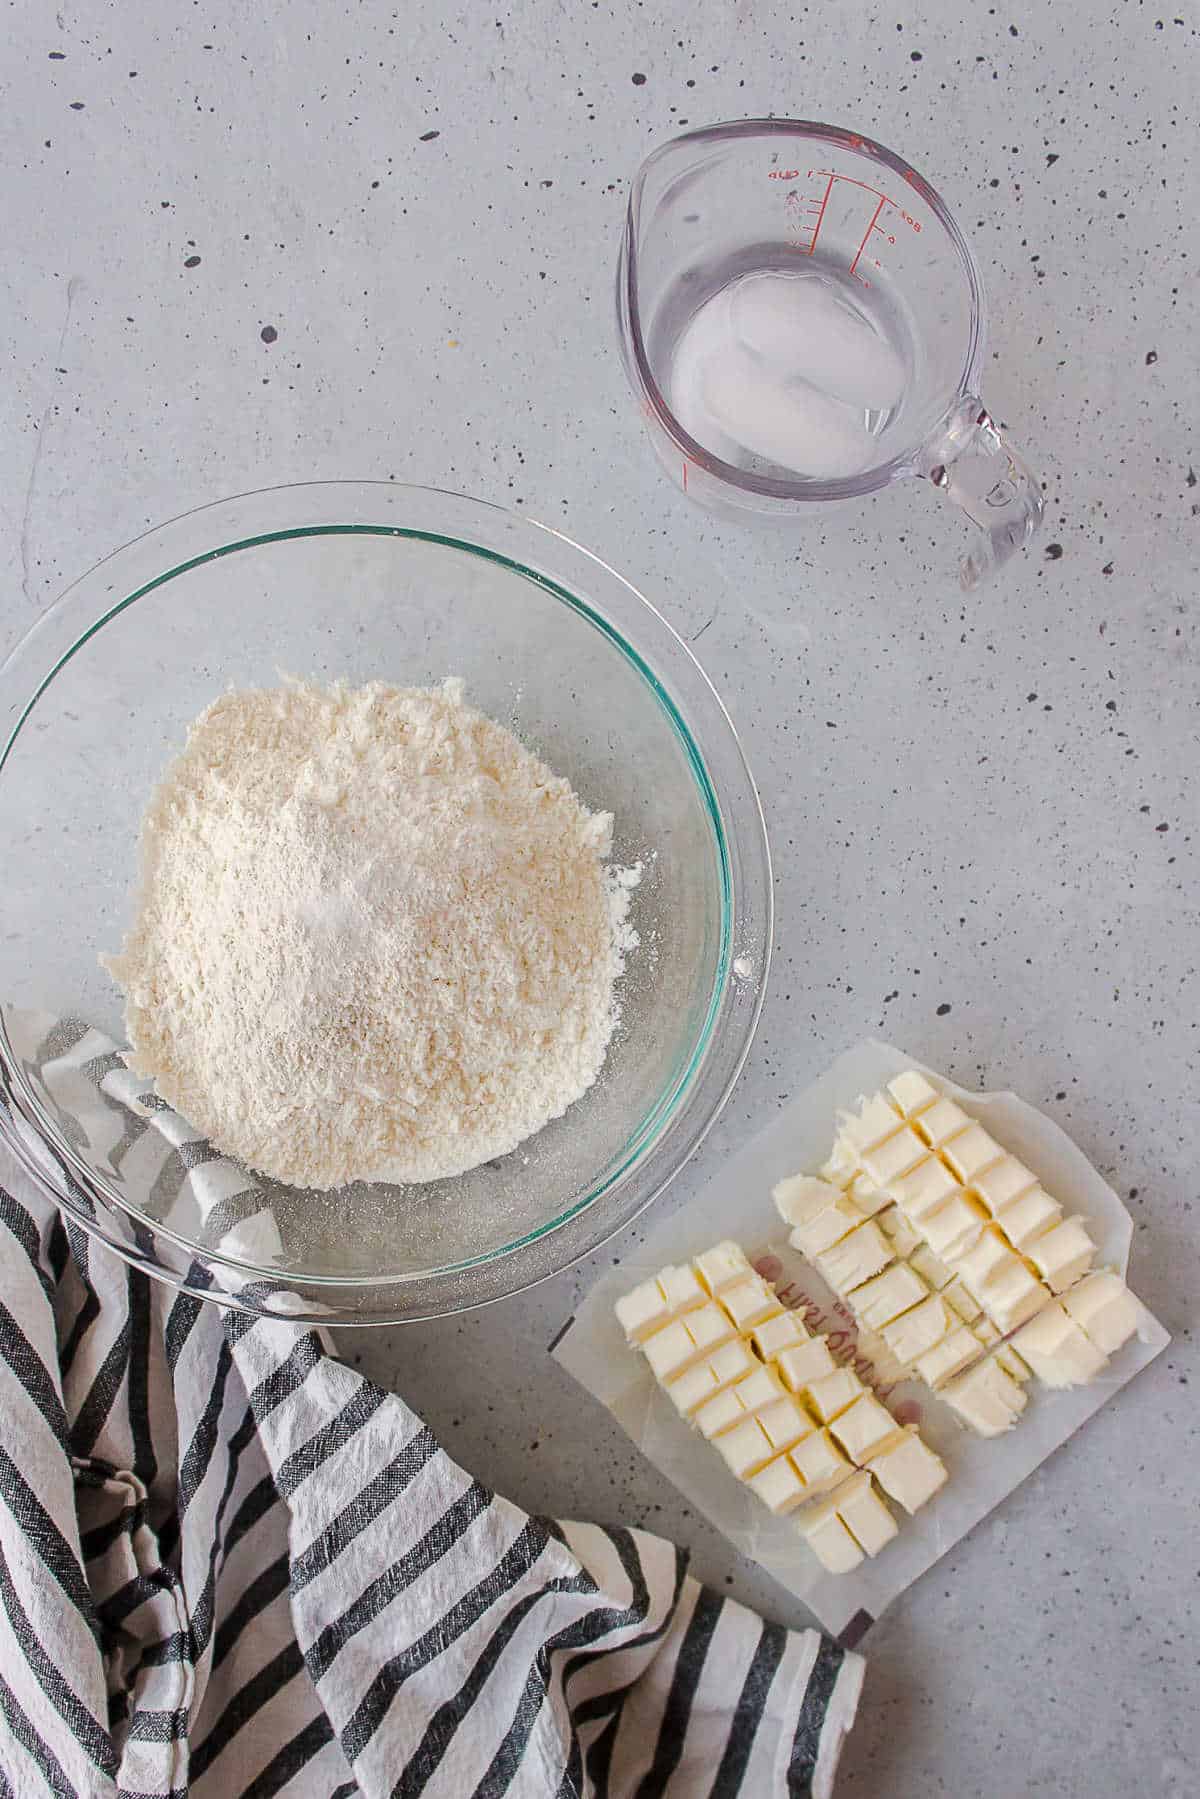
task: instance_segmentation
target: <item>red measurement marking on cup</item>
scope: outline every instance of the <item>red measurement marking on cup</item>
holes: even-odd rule
[[[877,227],[877,221],[885,204],[892,204],[886,201],[885,196],[880,195],[877,205],[853,260],[850,265],[849,272],[852,276],[856,273],[858,263],[872,233]]]
[[[871,286],[868,276],[860,271],[859,264],[866,257],[866,266],[878,270],[883,266],[879,257],[865,256],[873,234],[881,235],[886,244],[894,246],[897,240],[895,230],[890,228],[899,221],[918,234],[922,231],[922,223],[883,192],[865,182],[829,169],[808,169],[806,176],[807,181],[824,180],[824,189],[811,190],[806,199],[806,210],[816,217],[812,225],[793,223],[793,230],[809,234],[807,244],[803,246],[809,256],[814,254],[822,224],[836,184],[858,189],[875,200],[875,205],[847,272],[865,286]],[[788,195],[789,203],[796,196]]]

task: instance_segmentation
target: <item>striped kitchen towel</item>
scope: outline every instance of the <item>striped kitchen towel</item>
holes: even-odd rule
[[[530,1517],[458,1468],[411,1409],[341,1364],[315,1331],[274,1318],[253,1320],[157,1284],[65,1220],[3,1148],[0,1167],[0,1795],[301,1796],[305,1798],[628,1795],[826,1795],[859,1697],[862,1661],[814,1632],[791,1633],[700,1587],[680,1551],[644,1532]]]

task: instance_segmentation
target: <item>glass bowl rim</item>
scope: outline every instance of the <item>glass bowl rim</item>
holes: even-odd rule
[[[253,1284],[314,1293],[404,1292],[400,1308],[354,1321],[381,1323],[460,1310],[523,1290],[596,1248],[650,1204],[698,1146],[727,1098],[749,1050],[765,994],[774,920],[770,856],[761,804],[731,719],[689,647],[645,597],[600,558],[553,528],[489,502],[433,487],[352,481],[292,484],[250,492],[183,513],[128,542],[75,581],[18,640],[0,665],[0,776],[34,710],[62,669],[106,624],[152,592],[199,566],[270,543],[320,536],[381,536],[428,542],[479,557],[533,583],[602,634],[639,676],[679,741],[715,840],[719,872],[720,944],[704,1016],[685,1061],[649,1105],[616,1156],[572,1203],[543,1224],[479,1255],[399,1274],[341,1274],[263,1267],[196,1242],[138,1210],[86,1162],[56,1127],[19,1064],[0,1013],[0,1063],[9,1093],[65,1174],[61,1187],[27,1151],[4,1104],[0,1104],[0,1132],[34,1179],[90,1233],[183,1291],[197,1291],[177,1268],[162,1266],[104,1228],[105,1214],[123,1216],[138,1238],[148,1233],[192,1258],[191,1268],[224,1268]],[[628,1194],[615,1219],[604,1218],[564,1260],[527,1274],[516,1266],[523,1252],[545,1243],[624,1186],[637,1189],[637,1176],[699,1099],[709,1106],[683,1147],[642,1191]],[[701,1096],[706,1068],[733,977],[735,933],[748,927],[759,965],[751,1006],[742,1010],[736,1045],[715,1091]],[[128,586],[121,578],[124,568],[166,542],[198,535],[207,547],[161,557],[155,574]],[[504,1269],[518,1278],[491,1283],[497,1290],[448,1304],[438,1290],[478,1271]],[[386,518],[388,506],[461,515],[465,533]],[[758,855],[757,880],[740,881],[730,822],[749,818],[748,849]],[[667,684],[684,676],[707,716],[693,730]],[[291,521],[274,528],[224,530],[225,521],[262,508]],[[614,599],[656,644],[663,675],[624,618],[611,617]],[[523,540],[527,560],[481,540],[488,524],[496,537]],[[263,1306],[240,1304],[236,1290],[213,1288],[207,1275],[204,1295],[255,1312]],[[557,559],[580,570],[575,580],[538,564]],[[603,605],[586,596],[585,573],[605,589]],[[64,640],[47,661],[35,662],[47,638]],[[330,1305],[314,1301],[313,1316],[335,1323]],[[731,783],[740,790],[726,796],[727,814],[718,788]],[[291,1304],[286,1315],[299,1320],[306,1315]],[[295,520],[295,507],[319,514]],[[84,1205],[71,1190],[76,1182],[83,1191]],[[712,733],[711,752],[699,740]],[[709,762],[722,764],[714,781]]]

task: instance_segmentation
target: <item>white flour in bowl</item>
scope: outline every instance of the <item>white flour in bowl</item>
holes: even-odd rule
[[[509,1151],[573,1103],[595,1081],[616,1022],[615,983],[636,940],[627,919],[636,872],[609,867],[612,815],[587,811],[569,786],[503,728],[465,703],[460,680],[432,689],[304,684],[224,695],[199,718],[150,802],[142,825],[139,912],[121,954],[104,960],[126,994],[126,1021],[136,1069],[217,1148],[284,1182],[325,1189],[354,1180],[424,1181],[457,1174]]]

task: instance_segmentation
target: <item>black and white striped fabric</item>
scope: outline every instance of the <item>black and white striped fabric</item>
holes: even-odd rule
[[[643,1532],[529,1517],[456,1466],[409,1408],[342,1365],[315,1331],[272,1318],[254,1321],[160,1286],[64,1221],[5,1151],[0,1151],[0,1795],[302,1796],[306,1799],[622,1795],[827,1795],[861,1687],[862,1661],[814,1632],[791,1633],[698,1586],[679,1550]]]

